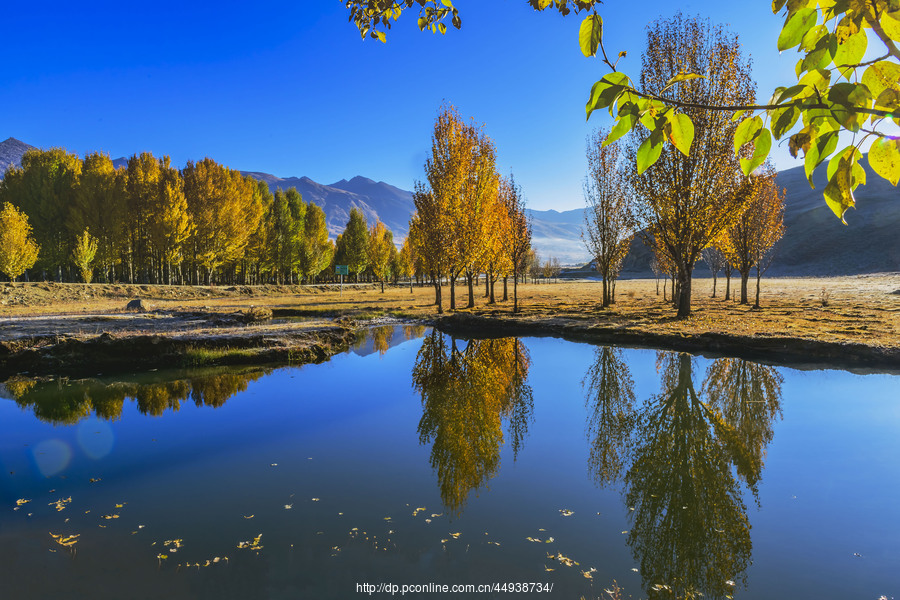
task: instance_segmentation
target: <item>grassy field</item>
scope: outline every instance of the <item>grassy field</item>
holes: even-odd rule
[[[762,280],[761,310],[722,299],[724,280],[719,281],[718,298],[711,298],[712,280],[695,279],[693,289],[694,315],[685,320],[676,320],[673,309],[656,292],[655,280],[627,280],[617,283],[617,303],[607,310],[599,307],[600,283],[583,281],[519,285],[521,319],[532,321],[581,321],[637,331],[691,335],[707,332],[738,335],[793,337],[799,339],[854,342],[887,347],[900,347],[900,273],[831,278],[783,278]],[[0,318],[12,318],[3,323],[3,329],[24,326],[27,320],[15,317],[60,317],[41,319],[44,323],[65,322],[66,315],[121,314],[128,300],[140,297],[154,309],[169,311],[202,311],[229,312],[264,306],[288,314],[367,318],[390,315],[412,318],[427,318],[436,315],[433,287],[388,286],[383,294],[377,285],[344,286],[342,292],[335,286],[258,286],[189,287],[138,285],[36,283],[0,284]],[[484,316],[512,314],[511,287],[509,301],[487,305],[483,286],[476,288],[476,308],[458,310]],[[457,286],[458,305],[463,306],[467,297],[465,286]],[[444,287],[444,309],[449,312],[449,289]],[[502,298],[502,285],[496,285],[497,296]],[[140,326],[145,333],[148,327],[145,319]]]

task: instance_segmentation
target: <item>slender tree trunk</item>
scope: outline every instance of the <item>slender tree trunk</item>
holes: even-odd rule
[[[503,301],[507,301],[508,299],[508,276],[504,276],[503,281]]]
[[[450,310],[456,310],[455,291],[455,281],[456,277],[451,273],[450,278]]]
[[[726,273],[726,284],[725,299],[730,301],[731,297],[731,291],[730,286],[731,272],[729,271],[727,272]]]
[[[716,293],[717,277],[715,273],[713,275],[713,287],[712,298],[716,298]]]
[[[740,304],[748,304],[748,281],[750,273],[749,269],[741,272],[741,297]]]
[[[756,294],[754,308],[759,309],[760,307],[760,288],[761,272],[759,268],[757,268],[756,287]]]
[[[494,290],[495,279],[488,277],[490,281],[490,298],[489,302],[490,304],[494,304],[496,303],[495,299]]]
[[[474,308],[475,305],[474,300],[474,280],[476,275],[475,273],[469,274],[467,271],[466,276],[468,288],[468,301],[467,308]]]
[[[601,305],[604,309],[609,306],[609,298],[608,281],[604,275],[602,278],[602,297]]]
[[[490,275],[490,271],[488,271],[485,275],[485,293],[484,297],[489,299],[490,295],[490,281],[491,277]]]
[[[514,279],[513,291],[514,293],[514,311],[512,312],[516,313],[519,312],[518,300],[517,293],[518,277],[517,275]]]

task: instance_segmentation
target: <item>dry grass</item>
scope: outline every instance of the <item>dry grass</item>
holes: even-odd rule
[[[711,299],[711,279],[696,279],[693,288],[694,316],[684,320],[675,319],[674,310],[657,295],[654,280],[621,280],[617,286],[617,303],[607,310],[599,307],[600,283],[580,281],[518,286],[523,319],[532,320],[563,319],[639,331],[690,335],[706,332],[852,342],[891,347],[900,347],[900,273],[851,277],[763,279],[761,310],[722,299],[724,280],[719,280],[719,298]],[[383,295],[377,285],[345,286],[342,293],[334,286],[195,287],[21,283],[0,285],[0,317],[101,314],[120,313],[129,299],[140,297],[157,309],[226,311],[247,310],[253,305],[314,316],[348,315],[360,318],[389,314],[423,319],[435,315],[433,288],[388,287]],[[487,306],[483,286],[475,290],[476,308],[459,311],[485,315],[512,313],[511,284],[509,301]],[[465,305],[466,287],[456,286],[459,305]],[[449,288],[444,288],[444,310],[449,308]],[[497,296],[502,298],[502,285],[496,287]],[[3,325],[16,327],[17,318]],[[140,327],[153,329],[144,321]]]

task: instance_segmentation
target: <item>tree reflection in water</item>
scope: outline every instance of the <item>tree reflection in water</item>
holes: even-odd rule
[[[18,377],[6,381],[0,388],[1,395],[11,398],[23,409],[32,411],[39,420],[56,425],[68,425],[77,423],[93,414],[99,419],[116,420],[121,416],[125,400],[130,398],[134,400],[140,413],[153,416],[161,416],[167,411],[178,411],[182,403],[190,399],[197,406],[221,407],[232,396],[247,389],[249,383],[267,374],[271,370],[230,371],[226,372],[213,370],[182,372],[169,379],[150,381],[119,381],[108,383],[95,379],[74,380],[58,379],[43,381]]]
[[[713,362],[699,394],[694,385],[691,355],[660,352],[657,362],[663,390],[636,409],[631,375],[618,350],[598,347],[595,363],[584,381],[590,412],[587,430],[592,437],[589,468],[595,480],[602,485],[618,480],[624,470],[625,497],[633,524],[626,538],[639,565],[645,589],[651,597],[669,598],[724,597],[732,595],[736,586],[746,584],[746,568],[751,564],[750,527],[741,483],[755,495],[766,447],[773,437],[772,424],[780,414],[781,377],[774,368],[723,357]]]
[[[482,487],[496,473],[500,463],[500,448],[504,441],[502,421],[507,419],[509,442],[515,458],[522,447],[533,412],[532,388],[526,383],[530,360],[524,344],[516,338],[469,340],[461,350],[457,339],[450,340],[435,329],[423,341],[413,371],[413,386],[422,396],[423,412],[418,428],[421,444],[432,444],[431,465],[437,474],[441,496],[446,509],[455,514],[461,513],[469,493]]]

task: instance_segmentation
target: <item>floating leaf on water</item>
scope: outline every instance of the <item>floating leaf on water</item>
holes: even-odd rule
[[[538,531],[543,532],[547,530],[544,528],[539,528]]]
[[[458,539],[461,534],[461,532],[456,532],[458,533],[449,533],[450,536],[454,539]]]
[[[737,584],[732,580],[727,580],[725,583],[730,586],[734,586]]]
[[[107,528],[107,526],[102,524],[98,524],[98,527],[103,528]]]
[[[432,519],[428,518],[426,520],[425,518],[425,523],[431,523],[432,521]]]
[[[632,568],[631,570],[636,573],[639,572],[639,569],[635,568]]]
[[[118,504],[115,505],[115,508],[120,509],[118,508],[123,508],[124,504],[127,504],[127,501],[126,503]]]
[[[588,579],[592,579],[592,573],[589,571],[582,571],[582,575],[586,578]]]
[[[389,516],[382,519],[386,521],[391,521],[392,518]]]
[[[315,497],[310,499],[312,500],[310,501],[316,502],[320,501],[320,498]]]
[[[628,530],[624,530],[620,533],[622,534],[623,534],[623,535],[628,533]]]
[[[545,543],[553,543],[555,540],[552,536],[548,538]]]
[[[431,514],[431,518],[435,518],[443,516],[443,513],[439,513],[435,514]]]
[[[142,525],[138,525],[138,529],[142,529],[146,526]]]
[[[121,516],[117,514],[111,514],[109,515],[103,515],[102,518],[107,520],[116,519],[117,519]]]
[[[551,568],[544,565],[544,569],[546,572],[550,572],[555,571],[555,568]]]
[[[274,467],[278,466],[278,463],[272,463],[271,462],[270,467]]]
[[[20,506],[24,504],[28,503],[32,501],[31,499],[26,499],[22,498],[24,499],[18,499],[16,502],[17,506]]]
[[[287,510],[289,510],[293,508],[293,503],[291,504],[285,504],[284,507]]]
[[[570,516],[574,514],[574,511],[567,509],[560,509],[559,512],[560,512],[562,516],[566,517]]]
[[[529,536],[525,539],[531,542],[535,542],[540,543],[542,542],[542,540]]]
[[[444,544],[449,541],[449,538],[445,539],[443,539],[442,538],[441,543]]]
[[[89,481],[89,483],[96,483],[102,481],[102,479],[100,478],[90,478]]]
[[[254,518],[255,514],[252,514],[248,516],[243,516],[244,519],[250,519]]]
[[[72,499],[71,497],[64,499],[60,499],[54,502],[48,503],[49,506],[55,506],[58,512],[64,510],[67,504],[71,503]]]

